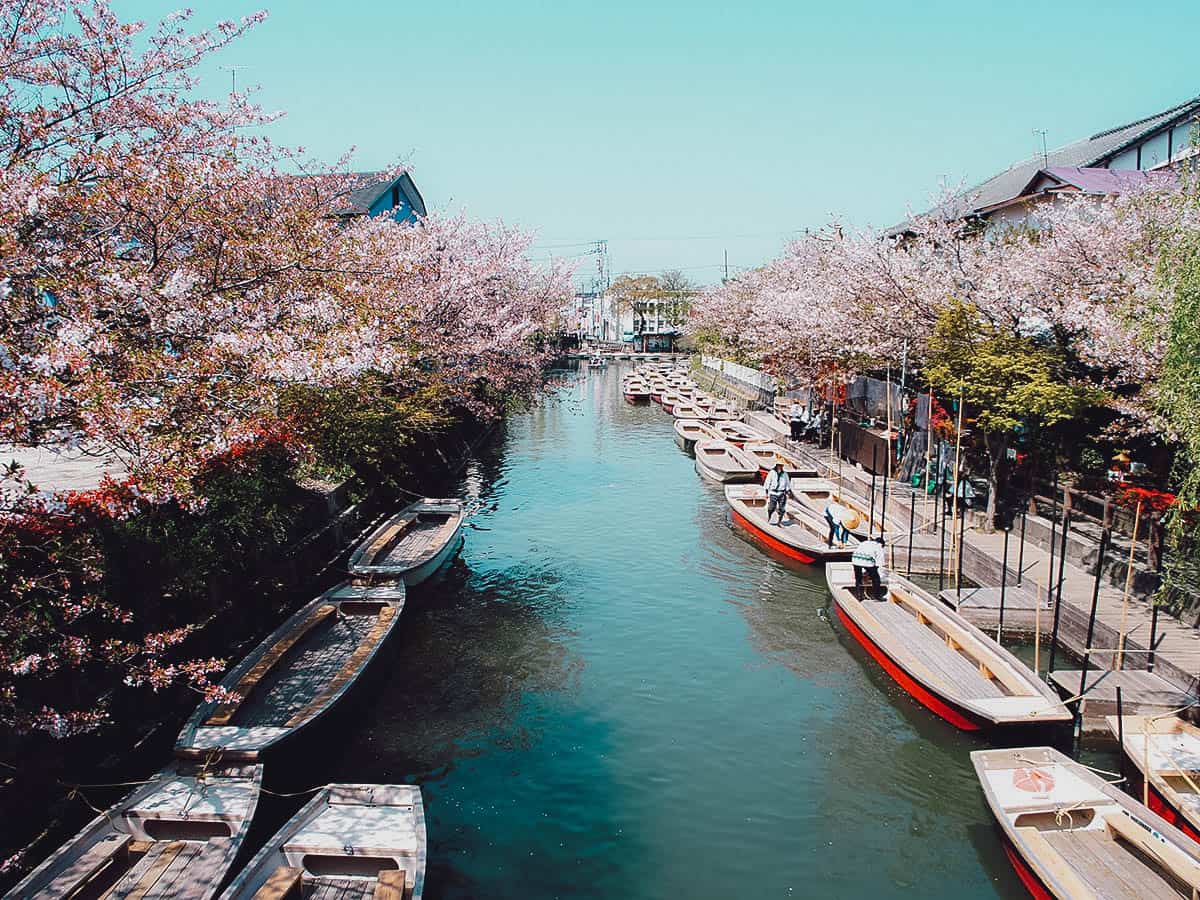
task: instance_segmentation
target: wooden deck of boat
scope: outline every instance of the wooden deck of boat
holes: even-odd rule
[[[420,563],[437,552],[451,536],[457,525],[457,516],[451,516],[444,521],[423,521],[419,518],[410,524],[400,541],[382,557],[376,557],[370,564],[394,566],[415,565]]]
[[[969,698],[1003,697],[1008,695],[997,682],[983,675],[974,662],[947,644],[946,640],[931,628],[919,622],[913,614],[895,603],[869,600],[863,601],[867,612],[882,623],[905,650],[919,661],[925,667],[955,689],[954,695]]]
[[[206,895],[224,874],[227,840],[218,840],[205,843],[179,840],[152,843],[142,857],[124,874],[107,895],[108,900],[154,900],[158,898],[171,898],[175,900],[198,900]]]
[[[1105,830],[1048,831],[1039,832],[1041,837],[1093,891],[1096,896],[1111,900],[1176,900],[1185,895],[1172,889],[1163,879],[1161,870],[1149,864],[1125,842],[1116,840]]]
[[[336,678],[377,622],[377,617],[368,615],[330,617],[315,628],[294,648],[285,664],[277,664],[262,678],[253,694],[245,699],[232,718],[232,723],[240,727],[284,726],[299,712],[320,696],[330,682]]]
[[[306,886],[304,900],[357,900],[357,898],[371,898],[375,896],[376,882],[360,879],[321,878]]]

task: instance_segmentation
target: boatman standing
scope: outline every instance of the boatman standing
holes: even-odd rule
[[[800,441],[807,424],[806,408],[794,399],[789,412],[790,436],[792,441]]]
[[[853,552],[851,560],[854,570],[856,588],[860,591],[859,597],[863,597],[861,591],[865,577],[870,579],[877,599],[886,599],[880,597],[881,591],[881,583],[880,570],[884,563],[884,556],[883,535],[879,536],[878,540],[872,535],[858,545]]]
[[[790,478],[784,470],[783,462],[776,462],[774,468],[767,474],[764,485],[768,496],[768,510],[767,519],[769,525],[771,516],[777,509],[778,513],[778,524],[782,527],[788,493],[790,488]]]

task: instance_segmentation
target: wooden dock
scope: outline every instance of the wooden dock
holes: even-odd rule
[[[948,606],[955,609],[966,619],[986,632],[994,633],[1000,624],[1001,589],[997,587],[964,588],[960,592],[955,589],[946,589],[940,592],[939,599]],[[1040,617],[1040,629],[1045,635],[1051,631],[1053,610],[1043,597],[1040,616],[1036,608],[1037,600],[1033,592],[1023,587],[1008,584],[1004,591],[1004,635],[1032,635]]]
[[[1197,700],[1196,696],[1180,689],[1157,674],[1142,669],[1117,671],[1106,669],[1088,670],[1085,686],[1083,704],[1083,733],[1090,736],[1111,735],[1103,717],[1117,715],[1116,688],[1121,687],[1123,714],[1128,715],[1156,715],[1179,709]],[[1075,698],[1079,692],[1082,670],[1059,669],[1049,674],[1050,680],[1063,698]]]

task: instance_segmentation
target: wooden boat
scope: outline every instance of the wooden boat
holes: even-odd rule
[[[768,472],[779,462],[784,463],[784,470],[792,479],[816,476],[816,470],[814,466],[802,462],[796,457],[777,444],[771,441],[748,441],[742,446],[743,451],[756,460],[759,465],[759,477],[762,481]]]
[[[362,578],[402,579],[408,588],[420,584],[440,568],[461,546],[465,510],[461,501],[454,499],[436,499],[426,498],[409,505],[388,519],[357,547],[351,556],[348,568],[351,575]]]
[[[67,898],[121,898],[203,900],[214,896],[242,846],[261,793],[262,765],[209,769],[177,761],[97,817],[6,895],[14,900],[63,900]]]
[[[693,452],[697,440],[720,440],[720,437],[704,420],[681,418],[675,420],[673,425],[677,444],[686,452]]]
[[[733,522],[747,532],[758,542],[793,561],[807,565],[850,558],[854,546],[828,548],[825,542],[825,532],[818,523],[802,511],[787,509],[784,518],[784,525],[773,524],[767,521],[768,499],[762,485],[727,485],[725,489],[726,501],[730,508]]]
[[[1176,716],[1155,719],[1147,716],[1122,716],[1119,726],[1117,716],[1106,717],[1114,737],[1120,737],[1124,753],[1137,775],[1128,780],[1129,791],[1137,798],[1143,798],[1144,781],[1149,773],[1149,784],[1146,795],[1150,809],[1194,840],[1200,843],[1200,728]]]
[[[239,699],[201,704],[188,720],[176,741],[176,756],[192,759],[219,758],[226,761],[254,761],[263,753],[292,738],[328,712],[346,694],[393,632],[405,600],[404,582],[396,583],[368,586],[340,583],[295,613],[224,677],[220,685]]]
[[[757,476],[757,463],[732,444],[722,440],[699,440],[694,444],[695,467],[698,474],[707,479],[719,483],[727,483],[753,481]]]
[[[626,401],[634,404],[639,403],[649,402],[650,398],[650,387],[643,382],[639,381],[628,381],[623,384],[622,389],[624,397]]]
[[[835,483],[828,479],[816,477],[804,477],[791,480],[790,491],[792,498],[809,509],[814,514],[823,521],[825,508],[831,499],[850,511],[851,515],[844,523],[849,532],[860,538],[866,537],[870,531],[878,535],[882,522],[878,507],[873,522],[874,528],[869,528],[871,510],[867,504],[844,491],[840,491]],[[898,533],[901,529],[888,529]]]
[[[1025,886],[1034,897],[1079,900],[1159,900],[1195,897],[1200,893],[1200,856],[1195,845],[1180,831],[1086,767],[1050,747],[974,751],[970,754],[987,802],[1004,835],[1005,851]]]
[[[427,840],[421,789],[411,785],[333,784],[321,790],[271,838],[221,896],[221,900],[408,900],[422,900],[426,872]]]
[[[884,588],[885,600],[858,597],[851,564],[844,563],[827,565],[826,576],[839,618],[847,629],[890,676],[916,700],[956,727],[968,731],[1050,726],[1071,721],[1072,716],[1050,687],[1022,662],[964,618],[909,581],[891,572]]]
[[[684,398],[673,388],[663,391],[660,402],[664,412],[673,413],[674,406],[684,401]]]
[[[711,400],[706,403],[701,403],[702,407],[706,408],[708,417],[714,422],[718,421],[737,420],[741,414],[740,410],[734,405],[723,401],[715,400]],[[764,439],[766,437],[755,431],[756,436],[760,439]]]
[[[755,429],[741,422],[723,419],[712,422],[712,428],[720,434],[723,439],[740,447],[749,441],[766,441],[767,437]]]
[[[677,419],[688,419],[708,422],[707,410],[693,403],[685,402],[674,405],[672,412],[673,416]]]

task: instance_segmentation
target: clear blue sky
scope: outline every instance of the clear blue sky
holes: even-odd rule
[[[698,282],[718,280],[724,249],[733,269],[757,264],[778,253],[788,236],[838,215],[848,222],[886,226],[902,218],[908,206],[922,207],[941,181],[978,180],[1035,151],[1034,128],[1045,129],[1051,147],[1162,109],[1200,93],[1200,5],[1194,0],[1163,0],[1152,7],[1131,3],[844,0],[837,2],[579,2],[575,0],[405,3],[394,0],[288,0],[271,8],[268,21],[213,63],[204,86],[214,92],[229,83],[216,64],[245,65],[238,82],[260,85],[263,106],[288,112],[273,136],[331,160],[353,144],[356,168],[367,169],[405,158],[430,208],[520,224],[538,233],[539,255],[580,253],[572,243],[607,238],[614,273],[682,268]],[[248,0],[207,0],[196,5],[199,24],[261,8]],[[164,0],[114,0],[117,10],[128,18],[155,18],[184,4]],[[582,257],[581,272],[591,272],[593,257]]]

